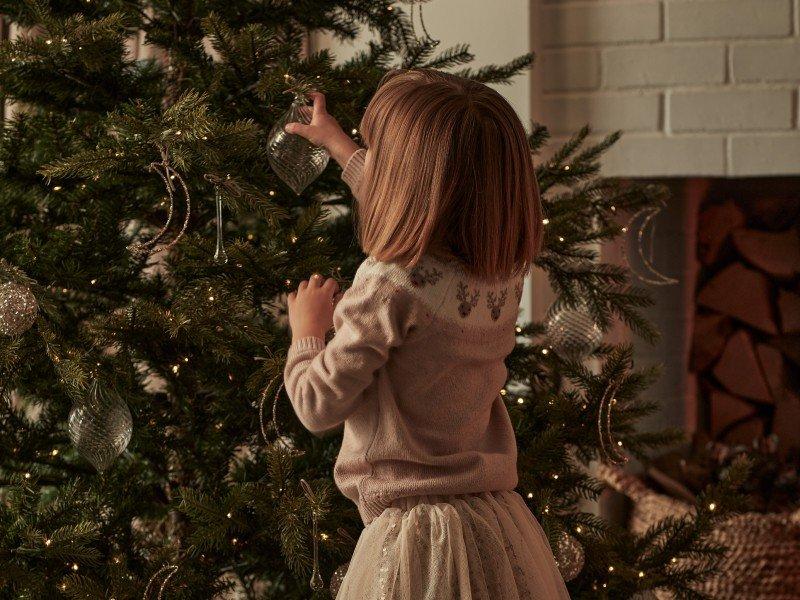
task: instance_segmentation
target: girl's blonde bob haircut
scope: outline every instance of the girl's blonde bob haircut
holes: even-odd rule
[[[456,256],[471,275],[489,280],[507,277],[529,268],[540,249],[542,235],[541,206],[532,157],[523,125],[508,102],[499,93],[480,83],[429,69],[393,70],[384,76],[361,121],[361,135],[369,152],[356,211],[356,228],[363,251],[379,260],[414,266],[426,252]]]

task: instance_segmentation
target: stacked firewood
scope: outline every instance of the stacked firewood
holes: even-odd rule
[[[800,279],[800,244],[797,200],[788,200],[706,201],[699,214],[697,255],[700,263],[691,362],[692,369],[698,376],[701,415],[708,430],[715,439],[729,443],[747,443],[770,434],[777,435],[782,453],[800,447]]]

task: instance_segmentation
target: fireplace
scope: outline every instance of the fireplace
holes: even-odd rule
[[[540,62],[532,77],[532,114],[551,129],[555,149],[583,124],[591,125],[593,141],[619,129],[624,136],[603,158],[603,175],[662,183],[670,188],[673,198],[655,219],[654,267],[679,281],[672,285],[650,286],[657,304],[645,313],[662,330],[662,339],[655,347],[634,340],[639,361],[664,365],[661,380],[648,391],[662,407],[651,425],[680,427],[690,433],[700,431],[732,443],[748,443],[755,436],[777,433],[787,446],[800,444],[791,426],[800,422],[798,366],[800,359],[800,290],[798,282],[798,225],[800,214],[800,0],[594,0],[538,0],[534,3],[531,36]],[[537,291],[534,313],[548,305],[549,295]],[[603,248],[604,260],[620,260],[620,248]],[[625,333],[611,332],[612,342]]]

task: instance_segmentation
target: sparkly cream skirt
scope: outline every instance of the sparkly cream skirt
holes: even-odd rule
[[[558,570],[545,534],[519,494],[511,490],[467,495],[421,496],[397,500],[362,531],[336,600],[549,600],[570,599]]]

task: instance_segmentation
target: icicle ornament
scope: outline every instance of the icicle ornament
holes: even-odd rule
[[[223,222],[223,212],[222,197],[219,188],[215,188],[216,220],[216,247],[214,257],[215,264],[226,264],[228,261],[228,257],[224,245]]]
[[[320,572],[319,557],[318,511],[316,497],[310,485],[305,479],[301,479],[300,483],[311,504],[312,528],[313,566],[312,576],[310,582],[310,586],[313,591],[320,591],[326,586]]]

